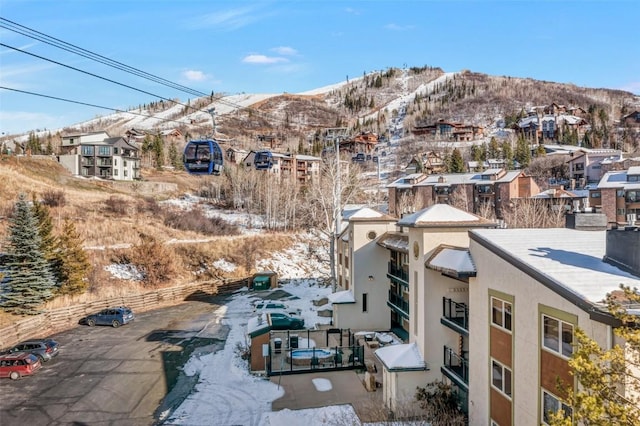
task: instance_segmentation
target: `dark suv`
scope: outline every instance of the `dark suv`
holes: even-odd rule
[[[17,344],[4,353],[26,352],[37,356],[41,362],[46,362],[59,354],[59,344],[55,341],[51,339],[34,339]]]
[[[122,307],[108,308],[93,314],[89,315],[81,320],[81,322],[90,326],[99,325],[110,325],[114,327],[118,327],[121,325],[127,324],[135,319],[133,312],[127,307],[121,306]]]

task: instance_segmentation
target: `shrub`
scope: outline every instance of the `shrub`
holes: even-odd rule
[[[124,199],[120,197],[114,196],[110,196],[105,202],[106,208],[109,212],[117,214],[122,215],[126,214],[128,209],[128,202]]]
[[[223,219],[217,217],[209,218],[199,209],[194,209],[186,212],[177,212],[173,211],[166,214],[164,221],[165,225],[180,230],[193,231],[208,235],[238,235],[239,231],[237,226],[229,223]]]
[[[65,193],[61,190],[46,190],[42,195],[42,203],[49,207],[60,207],[64,206],[66,202]]]

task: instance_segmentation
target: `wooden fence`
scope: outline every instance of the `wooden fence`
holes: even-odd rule
[[[87,315],[109,307],[122,306],[127,306],[135,312],[141,312],[178,304],[186,300],[201,300],[214,296],[220,296],[229,295],[248,285],[248,278],[234,281],[211,281],[186,284],[174,287],[155,290],[147,292],[76,304],[71,306],[51,310],[38,315],[27,317],[7,327],[0,329],[0,348],[7,348],[21,341],[36,337],[40,338],[72,328],[78,325],[79,320]]]

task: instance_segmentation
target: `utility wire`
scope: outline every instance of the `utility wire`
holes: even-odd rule
[[[147,118],[153,119],[157,120],[161,122],[169,122],[173,123],[186,124],[181,121],[164,118],[159,118],[155,116],[151,115],[145,114],[129,111],[125,111],[120,109],[93,104],[49,95],[38,93],[2,86],[0,86],[0,89],[2,89],[16,92],[60,101],[82,105],[97,108],[113,111],[117,113],[122,113],[140,116]]]
[[[4,28],[17,33],[89,59],[120,70],[190,94],[196,96],[205,97],[210,96],[211,100],[230,107],[252,111],[266,119],[272,120],[276,122],[284,123],[287,120],[278,117],[272,116],[261,111],[240,105],[226,100],[221,97],[216,97],[179,84],[108,58],[96,53],[66,42],[33,29],[4,18],[0,17],[0,28]],[[90,75],[146,94],[150,93],[87,72],[84,72]],[[38,56],[19,49],[8,46],[8,47],[39,58],[82,72],[84,71],[44,58]],[[202,112],[206,112],[157,95],[151,94],[152,95],[193,109]]]
[[[122,63],[56,38],[4,18],[0,17],[0,28],[4,28],[61,49],[98,62],[161,84],[196,96],[209,96],[208,94],[168,80]]]

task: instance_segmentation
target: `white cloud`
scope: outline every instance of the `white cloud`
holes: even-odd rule
[[[235,30],[246,26],[259,19],[256,15],[252,14],[253,10],[254,9],[246,7],[244,8],[231,9],[224,11],[208,14],[198,18],[191,26],[198,28],[211,27],[223,30]]]
[[[345,12],[350,13],[348,14],[360,15],[361,12],[358,10],[350,7],[346,7],[348,8],[345,8]]]
[[[257,64],[273,64],[277,63],[288,62],[288,59],[281,57],[277,57],[269,56],[258,54],[251,54],[242,59],[242,62],[246,63]]]
[[[281,46],[273,48],[270,50],[273,51],[280,55],[289,56],[297,55],[297,50],[293,48],[286,46]]]
[[[194,81],[199,82],[204,81],[209,79],[208,75],[201,71],[193,70],[187,70],[182,73],[183,78],[184,78],[189,81]]]
[[[392,23],[385,25],[384,28],[389,30],[396,31],[404,31],[411,30],[415,28],[415,26],[411,25],[401,25],[393,23]]]

